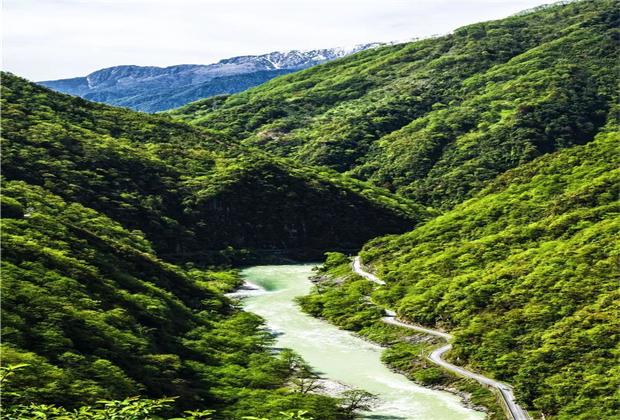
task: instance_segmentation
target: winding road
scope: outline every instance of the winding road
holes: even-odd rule
[[[460,375],[474,379],[480,383],[497,389],[504,401],[508,409],[513,420],[531,420],[529,414],[519,405],[515,402],[515,398],[512,386],[472,372],[450,363],[442,359],[442,356],[452,348],[451,344],[447,344],[431,352],[428,358],[432,362]],[[387,316],[381,318],[383,322],[437,336],[444,338],[448,342],[454,337],[450,334],[401,322],[396,319],[396,312],[385,309]],[[353,262],[353,271],[368,280],[384,286],[386,283],[373,274],[364,270],[362,266],[360,256],[355,256]]]

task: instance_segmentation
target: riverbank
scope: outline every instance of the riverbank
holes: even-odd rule
[[[452,386],[438,384],[434,385],[430,385],[416,379],[408,372],[394,366],[387,362],[383,361],[384,364],[393,372],[404,376],[411,381],[419,385],[430,389],[448,392],[460,397],[464,406],[473,410],[483,412],[489,415],[490,411],[488,407],[475,403],[472,399],[472,393],[464,391]],[[435,346],[439,345],[438,341],[434,337],[422,334],[417,334],[412,337],[417,338],[413,344],[417,344],[425,342]],[[380,346],[386,349],[391,349],[390,345],[376,341],[355,332],[349,332],[353,335],[363,340]],[[326,322],[330,322],[324,318],[322,318]]]
[[[397,325],[389,325],[381,320],[385,315],[384,311],[370,302],[369,297],[378,285],[351,272],[349,258],[343,255],[332,255],[328,260],[326,266],[330,269],[319,271],[314,279],[320,292],[299,299],[304,311],[314,316],[325,318],[339,327],[353,331],[361,337],[386,348],[381,359],[393,370],[404,375],[414,382],[430,389],[441,389],[462,397],[465,406],[486,412],[489,420],[506,420],[505,415],[493,392],[474,381],[441,369],[428,361],[427,356],[444,342],[430,335],[415,332]]]
[[[322,377],[318,378],[318,384],[314,390],[310,392],[335,398],[340,398],[343,392],[355,389],[341,382]],[[240,304],[245,299],[260,295],[261,294],[268,293],[264,288],[245,279],[245,283],[232,292],[227,293],[226,296],[239,302]]]
[[[508,418],[516,420],[532,420],[527,410],[518,403],[514,394],[512,386],[494,379],[453,364],[447,361],[442,356],[453,348],[450,343],[454,337],[446,332],[405,323],[396,319],[397,314],[393,311],[384,309],[388,316],[382,317],[382,321],[388,324],[395,325],[426,334],[428,334],[445,339],[447,343],[440,347],[433,350],[427,357],[427,359],[444,369],[462,376],[473,379],[482,386],[493,390],[500,399],[499,402]],[[352,266],[354,273],[381,285],[386,285],[383,281],[374,275],[366,271],[362,266],[360,256],[354,257]]]
[[[488,419],[493,419],[493,413],[488,407],[475,403],[472,398],[472,393],[463,390],[453,386],[441,384],[435,384],[431,385],[415,379],[411,373],[396,367],[387,362],[382,360],[382,363],[395,374],[403,375],[409,380],[418,385],[432,390],[436,390],[450,393],[459,397],[463,406],[469,409],[485,413]],[[334,381],[327,378],[321,378],[315,393],[332,397],[339,398],[343,392],[354,388],[338,381]],[[227,294],[228,297],[241,301],[248,298],[268,292],[260,286],[245,279],[245,283],[233,292]],[[441,340],[429,335],[423,334],[415,334],[400,338],[400,339],[414,345],[425,343],[432,347],[438,346]],[[313,284],[318,285],[328,281],[341,285],[347,279],[344,277],[333,278],[327,275],[321,274],[316,274],[308,278]],[[392,347],[387,343],[373,340],[366,336],[357,332],[349,331],[351,335],[367,342],[388,349]],[[329,325],[333,325],[325,317],[314,317],[318,320]]]
[[[307,295],[314,287],[307,279],[313,274],[311,265],[301,266],[263,266],[244,269],[242,274],[251,283],[262,286],[269,291],[248,296],[248,290],[239,291],[246,296],[242,303],[244,309],[262,316],[267,320],[267,327],[277,334],[276,347],[292,349],[301,355],[321,376],[377,395],[380,399],[377,406],[366,418],[384,418],[403,420],[481,420],[485,417],[484,413],[472,410],[463,405],[461,398],[453,394],[420,386],[388,368],[380,359],[384,348],[367,340],[363,340],[347,331],[337,329],[334,325],[302,313],[294,301],[297,296]]]

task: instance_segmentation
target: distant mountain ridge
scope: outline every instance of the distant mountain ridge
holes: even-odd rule
[[[165,67],[124,65],[107,68],[96,71],[84,77],[38,82],[40,84],[62,93],[78,96],[90,100],[147,112],[155,112],[175,108],[196,100],[219,94],[230,94],[239,92],[263,83],[275,77],[347,56],[368,49],[391,44],[374,42],[347,47],[307,50],[278,51],[256,56],[251,55],[228,58],[212,64],[204,65],[192,65],[188,64]]]

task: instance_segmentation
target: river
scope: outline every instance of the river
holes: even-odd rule
[[[373,411],[364,415],[365,419],[414,420],[483,420],[486,414],[463,407],[460,397],[446,392],[432,390],[416,385],[402,375],[391,372],[380,360],[381,347],[365,341],[333,326],[303,313],[293,301],[296,296],[308,294],[313,286],[308,278],[312,275],[311,265],[288,265],[284,266],[255,266],[243,270],[242,275],[250,283],[260,287],[243,301],[244,309],[266,318],[268,328],[278,334],[276,346],[290,348],[298,353],[322,376],[378,395],[380,401]]]

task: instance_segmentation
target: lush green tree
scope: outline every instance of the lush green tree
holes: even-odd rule
[[[344,391],[341,395],[342,403],[347,413],[352,414],[357,411],[370,411],[374,405],[378,400],[377,396],[364,390],[355,389]]]

